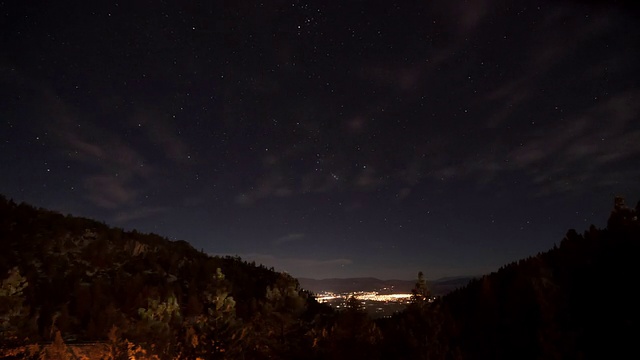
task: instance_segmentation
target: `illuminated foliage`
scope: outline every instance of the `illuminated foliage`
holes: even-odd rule
[[[23,329],[28,318],[29,309],[25,304],[25,299],[24,292],[28,285],[27,279],[21,275],[17,266],[9,270],[6,278],[2,282],[0,288],[0,334],[5,341],[13,339],[17,336],[19,331]]]

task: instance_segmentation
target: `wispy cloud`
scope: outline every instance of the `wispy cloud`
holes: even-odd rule
[[[384,177],[377,173],[373,166],[368,166],[360,170],[355,176],[353,180],[353,184],[356,189],[363,191],[371,191],[377,188],[382,185],[387,181]]]
[[[103,208],[114,209],[130,204],[137,197],[137,191],[131,187],[127,185],[127,179],[115,176],[99,175],[87,177],[85,180],[84,185],[86,190],[87,198],[96,205]]]
[[[138,180],[149,181],[154,173],[154,168],[147,163],[142,155],[126,144],[104,132],[99,141],[89,141],[90,136],[67,126],[62,128],[61,139],[66,142],[72,158],[82,163],[84,167],[95,168],[94,174],[85,176],[83,183],[88,199],[96,205],[103,208],[112,209],[133,205],[141,191],[135,184]]]
[[[538,195],[546,195],[568,193],[580,193],[594,189],[587,186],[610,186],[613,180],[623,182],[638,178],[640,171],[636,166],[619,166],[625,162],[631,164],[634,159],[640,158],[640,131],[633,122],[640,116],[640,91],[626,91],[611,95],[608,99],[603,99],[591,106],[569,115],[564,120],[546,125],[543,131],[529,134],[523,142],[518,145],[510,145],[500,142],[499,147],[508,149],[501,154],[488,149],[474,156],[468,155],[460,161],[453,164],[438,167],[436,162],[427,174],[435,179],[473,179],[481,185],[485,180],[493,181],[509,174],[526,174],[531,182],[538,186]]]
[[[290,150],[283,152],[280,156],[268,155],[263,158],[262,165],[262,172],[253,183],[252,185],[236,195],[235,200],[236,204],[245,206],[252,205],[261,200],[268,198],[289,197],[289,196],[312,193],[324,193],[338,188],[343,182],[336,174],[328,172],[327,169],[318,170],[311,168],[307,171],[299,172],[293,172],[287,163],[309,150],[307,149],[299,149],[294,152]]]
[[[631,165],[634,159],[640,158],[640,130],[634,129],[632,122],[640,116],[640,91],[616,93],[607,100],[596,104],[568,121],[579,126],[567,127],[559,125],[545,136],[533,140],[527,145],[536,156],[527,158],[515,153],[516,164],[529,172],[542,187],[541,192],[544,194],[555,191],[562,192],[570,189],[574,191],[585,191],[583,184],[593,184],[605,186],[615,179],[622,182],[637,178],[640,173],[640,169],[634,166],[613,166],[627,161]]]
[[[554,92],[566,91],[564,84],[574,84],[576,79],[561,79],[558,75],[574,76],[588,84],[594,82],[594,65],[586,61],[575,61],[576,56],[593,46],[593,39],[605,35],[613,28],[606,14],[596,16],[584,23],[573,16],[574,6],[560,6],[554,11],[538,11],[530,9],[516,15],[535,20],[545,32],[558,34],[552,38],[543,38],[534,33],[521,34],[505,25],[508,17],[501,18],[501,11],[514,15],[512,11],[496,5],[497,1],[487,0],[470,3],[458,1],[432,6],[438,16],[458,19],[441,25],[447,42],[431,44],[423,59],[416,58],[400,63],[363,61],[354,79],[384,89],[339,118],[341,134],[325,133],[336,129],[325,129],[312,119],[313,111],[303,110],[298,128],[306,132],[304,138],[315,140],[298,142],[291,150],[272,156],[259,176],[236,197],[237,204],[251,205],[263,199],[313,193],[372,192],[384,187],[400,189],[395,198],[400,201],[411,196],[413,188],[424,181],[465,180],[482,186],[504,180],[506,175],[530,176],[528,180],[542,187],[564,192],[602,173],[613,162],[624,161],[634,154],[637,135],[628,123],[638,112],[622,98],[638,98],[636,93],[605,95],[589,109],[574,105],[575,99],[589,96],[587,92],[569,96]],[[402,107],[433,107],[431,116],[422,109],[415,111],[422,119],[395,109],[400,118],[407,117],[406,124],[424,135],[424,140],[397,128],[397,142],[387,144],[377,143],[375,135],[390,128],[389,123],[404,124],[402,119],[390,119],[396,105],[391,94],[404,101]],[[463,120],[454,98],[442,111],[437,88],[457,85],[460,80],[461,94],[469,87],[476,87],[468,100],[469,112]],[[341,150],[335,153],[332,161],[309,167],[324,145],[338,135],[355,144],[356,151],[347,146],[332,146]],[[493,80],[480,86],[467,81],[466,71],[477,67],[477,63],[483,63],[482,72]],[[492,34],[485,48],[470,51],[470,45],[483,43],[482,34]],[[513,52],[513,56],[497,62],[489,52]],[[567,105],[563,113],[554,112],[552,103],[556,98],[560,107]],[[403,136],[409,137],[414,147],[408,150],[403,143]],[[614,142],[628,144],[623,148],[611,147]],[[606,66],[622,62],[612,59]],[[385,151],[385,162],[378,155]],[[604,134],[606,145],[598,138]],[[478,74],[470,74],[471,81]]]
[[[291,233],[277,239],[274,241],[274,245],[281,245],[286,243],[293,242],[304,239],[305,238],[305,234],[301,233]]]
[[[235,199],[236,203],[240,205],[250,205],[262,199],[272,197],[288,197],[296,192],[283,174],[275,170],[272,170],[260,176],[252,187],[237,195]]]
[[[273,267],[277,271],[284,271],[296,277],[314,277],[318,274],[332,274],[337,275],[341,273],[345,267],[348,267],[354,263],[351,259],[344,258],[326,259],[295,258],[285,257],[279,257],[269,254],[250,253],[246,254],[238,254],[243,260],[250,261],[254,261],[259,264],[269,267]]]
[[[126,223],[130,221],[139,219],[146,218],[169,211],[171,209],[168,207],[142,207],[129,210],[119,211],[114,217],[114,221],[118,223]]]
[[[172,121],[171,117],[154,110],[142,109],[138,109],[132,116],[130,120],[131,127],[140,127],[150,142],[157,145],[160,150],[170,162],[183,164],[189,162],[189,156],[188,147],[185,141],[179,136],[178,131]]]
[[[62,99],[45,89],[43,95],[52,119],[51,130],[62,144],[69,159],[79,162],[82,166],[94,170],[82,179],[87,199],[98,207],[113,209],[133,204],[141,191],[134,184],[138,179],[148,180],[154,172],[154,168],[147,164],[143,156],[132,147],[110,132],[90,121],[90,116],[81,114],[80,111],[64,103]]]
[[[390,86],[398,90],[405,91],[413,91],[421,82],[427,66],[425,64],[421,63],[410,66],[396,67],[382,66],[380,65],[363,68],[361,72],[361,77],[367,80],[372,80],[384,85]]]
[[[133,148],[120,140],[101,129],[93,127],[93,133],[101,132],[102,134],[99,141],[91,141],[90,139],[95,136],[90,133],[83,133],[79,131],[75,131],[69,126],[63,128],[60,138],[65,141],[71,158],[86,164],[99,168],[106,173],[123,175],[124,177],[137,176],[144,178],[148,178],[152,175],[154,171],[153,167],[148,164],[144,157]]]
[[[43,101],[50,119],[49,128],[59,142],[67,157],[85,170],[80,180],[84,189],[85,198],[95,206],[113,211],[115,222],[125,222],[151,216],[167,210],[163,207],[151,206],[143,206],[143,196],[149,193],[151,188],[158,186],[157,179],[165,169],[177,164],[184,164],[188,158],[187,146],[176,133],[166,118],[152,111],[139,110],[124,117],[129,119],[122,124],[127,127],[130,138],[117,131],[117,126],[106,127],[92,114],[88,114],[66,102],[49,88],[41,85],[38,89],[42,95]],[[155,153],[149,154],[150,149],[164,155],[167,162],[165,167],[158,167],[159,162]],[[137,130],[146,136],[146,140],[133,135]],[[155,149],[149,145],[155,145]]]

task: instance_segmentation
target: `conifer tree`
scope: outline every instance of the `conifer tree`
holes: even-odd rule
[[[430,296],[430,292],[427,285],[424,275],[421,270],[418,274],[418,278],[414,288],[412,290],[411,303],[418,304],[423,303],[428,301]]]

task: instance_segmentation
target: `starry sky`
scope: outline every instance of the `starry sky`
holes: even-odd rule
[[[124,229],[155,233],[173,240],[185,240],[207,253],[242,257],[299,277],[323,278],[372,276],[384,279],[412,279],[422,270],[427,278],[484,274],[559,244],[568,229],[585,230],[592,224],[603,228],[617,194],[633,206],[640,198],[640,66],[638,6],[612,1],[298,1],[135,1],[1,1],[0,15],[0,193],[9,198],[72,215],[92,218]]]

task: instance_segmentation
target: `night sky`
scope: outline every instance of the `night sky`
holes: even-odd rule
[[[640,198],[640,28],[638,7],[621,2],[539,1],[291,1],[203,1],[198,5],[184,1],[3,1],[0,9],[0,193],[9,198],[68,214],[90,218],[118,227],[186,241],[209,254],[236,255],[300,277],[368,277],[412,279],[422,270],[427,278],[491,273],[501,266],[554,247],[571,227],[582,233],[592,224],[604,228],[616,195],[624,196],[633,207]]]

